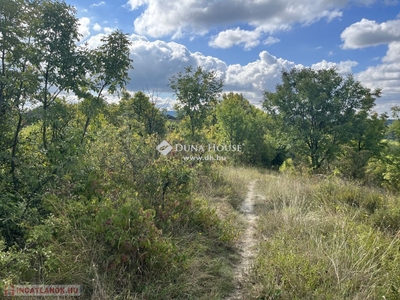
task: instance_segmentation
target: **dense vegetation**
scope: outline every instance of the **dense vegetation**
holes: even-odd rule
[[[37,1],[3,0],[0,9],[0,276],[0,288],[9,283],[81,284],[86,299],[221,299],[230,293],[234,287],[232,267],[239,259],[234,246],[242,227],[237,211],[247,183],[243,176],[255,176],[244,170],[233,178],[227,165],[279,170],[285,174],[268,173],[258,191],[268,198],[260,203],[259,233],[269,241],[260,244],[253,276],[256,286],[246,288],[249,296],[261,299],[303,299],[317,298],[397,299],[400,276],[395,266],[398,262],[398,235],[400,220],[398,193],[400,188],[400,107],[392,108],[394,121],[387,127],[387,116],[374,113],[373,108],[381,90],[371,91],[351,76],[343,77],[334,69],[317,71],[310,69],[284,71],[275,92],[264,91],[263,109],[255,108],[243,95],[223,92],[223,81],[211,70],[189,67],[170,78],[170,87],[177,97],[177,120],[170,120],[156,106],[156,100],[143,92],[129,93],[126,89],[129,71],[134,64],[129,57],[130,40],[126,34],[116,31],[104,37],[100,46],[92,50],[79,42],[78,23],[74,9],[61,1],[43,0]],[[226,160],[210,162],[197,159],[217,154],[206,148],[187,155],[196,155],[192,160],[176,149],[166,156],[156,149],[164,139],[172,145],[240,145],[241,151],[217,151]],[[319,182],[300,181],[298,174],[311,178],[316,174],[323,174],[331,179]],[[106,103],[106,94],[113,94],[120,99],[117,104]],[[311,237],[314,249],[304,245]],[[339,261],[346,265],[339,269]]]

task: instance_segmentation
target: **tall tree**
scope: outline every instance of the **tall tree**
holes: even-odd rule
[[[251,111],[251,106],[248,100],[244,98],[242,94],[229,93],[223,95],[223,99],[217,107],[216,112],[217,118],[222,131],[229,143],[234,144],[239,144],[243,143],[248,133],[249,124],[246,119]]]
[[[216,113],[218,123],[218,127],[225,140],[223,141],[235,145],[241,145],[242,149],[242,153],[236,153],[236,159],[243,163],[247,163],[255,165],[266,165],[270,164],[275,155],[275,150],[266,138],[268,131],[268,119],[266,113],[250,104],[251,103],[240,94],[230,93],[223,95],[222,100],[217,106]]]
[[[351,140],[342,147],[342,156],[338,157],[337,165],[343,176],[352,178],[353,179],[361,179],[365,178],[365,170],[369,160],[372,158],[379,158],[386,144],[383,140],[387,131],[386,125],[387,117],[385,113],[380,116],[376,113],[369,115],[364,111],[360,111],[354,118],[351,125]]]
[[[282,72],[282,83],[276,86],[276,92],[265,91],[263,105],[268,112],[276,117],[281,118],[292,141],[298,146],[298,150],[310,158],[312,170],[319,169],[325,161],[330,161],[340,152],[340,146],[351,139],[351,124],[357,113],[363,111],[370,112],[381,92],[379,89],[372,91],[364,86],[351,75],[344,78],[335,69],[315,70],[308,68],[294,70]]]
[[[78,24],[78,20],[75,15],[76,9],[62,1],[55,1],[45,0],[33,3],[36,7],[32,25],[35,31],[33,36],[34,42],[34,51],[31,62],[36,67],[40,82],[40,88],[36,96],[37,100],[41,103],[43,111],[42,122],[42,140],[44,149],[48,149],[48,136],[47,132],[49,124],[49,116],[48,111],[60,93],[71,90],[76,80],[76,68],[81,68],[75,63],[76,56],[77,42],[79,41]]]
[[[104,105],[103,93],[107,88],[108,94],[114,94],[120,89],[124,89],[129,79],[128,73],[129,69],[133,68],[132,61],[129,56],[129,47],[131,43],[127,35],[117,30],[101,39],[102,44],[99,48],[87,53],[87,57],[93,62],[90,72],[90,79],[86,85],[78,87],[75,91],[79,97],[84,99],[83,105],[83,109],[86,116],[86,121],[83,128],[82,143],[83,141],[91,120]]]
[[[217,79],[217,74],[213,71],[207,71],[200,67],[195,69],[190,66],[185,68],[185,72],[180,72],[176,75],[172,76],[170,80],[170,86],[177,98],[178,104],[176,107],[178,114],[188,119],[188,123],[190,132],[190,137],[194,140],[196,137],[196,130],[201,130],[208,115],[211,109],[215,107],[216,102],[219,95],[222,91],[223,84],[222,79]]]
[[[14,189],[17,189],[17,180],[16,176],[17,160],[17,152],[19,141],[19,136],[23,122],[23,115],[27,104],[35,102],[34,96],[39,86],[39,82],[36,69],[31,65],[33,49],[33,34],[36,32],[32,26],[32,16],[36,14],[36,9],[30,2],[19,0],[14,1],[10,0],[3,0],[0,9],[0,119],[0,164],[5,163],[9,166]]]
[[[393,122],[390,124],[389,128],[389,132],[394,139],[399,142],[400,142],[400,106],[395,106],[391,108],[392,113],[392,117],[394,118]]]
[[[166,130],[165,126],[166,122],[166,119],[162,112],[156,107],[155,103],[150,101],[150,97],[143,93],[142,91],[136,92],[132,98],[129,93],[124,93],[123,97],[120,102],[120,107],[119,105],[120,114],[127,123],[130,128],[132,121],[136,121],[143,126],[144,132],[140,133],[149,135],[154,134],[163,135]]]

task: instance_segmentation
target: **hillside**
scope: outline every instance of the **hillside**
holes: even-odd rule
[[[256,223],[254,231],[248,227],[243,230],[239,241],[246,241],[248,245],[242,245],[242,263],[246,267],[239,266],[243,276],[237,277],[236,290],[229,299],[395,299],[400,299],[400,251],[400,224],[399,197],[379,190],[362,187],[356,184],[342,181],[336,178],[321,178],[272,173],[254,169],[230,168],[223,171],[227,179],[239,191],[244,191],[243,186],[248,186],[253,207],[244,211],[245,226],[253,226],[252,221]]]

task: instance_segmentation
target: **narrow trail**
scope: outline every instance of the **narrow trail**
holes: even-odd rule
[[[238,245],[240,249],[241,259],[240,264],[236,267],[235,272],[235,280],[237,284],[235,291],[230,296],[225,299],[228,300],[236,300],[245,299],[245,295],[243,295],[243,288],[248,279],[249,273],[251,268],[252,262],[255,256],[255,251],[254,247],[256,244],[256,240],[255,236],[256,230],[256,223],[257,217],[254,211],[254,206],[255,194],[254,190],[256,181],[254,180],[249,183],[248,192],[245,199],[242,204],[240,210],[243,215],[245,223],[245,230],[243,233]]]

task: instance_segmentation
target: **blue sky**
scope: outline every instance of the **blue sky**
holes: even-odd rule
[[[120,29],[129,35],[132,41],[131,52],[134,68],[130,73],[131,81],[127,87],[132,92],[140,90],[152,93],[160,106],[168,107],[173,104],[173,96],[168,86],[169,78],[189,65],[215,70],[225,83],[224,92],[240,92],[255,105],[261,103],[263,90],[274,90],[275,85],[280,82],[281,70],[296,67],[326,68],[336,66],[341,74],[353,73],[357,79],[370,88],[383,88],[383,96],[377,101],[376,112],[390,112],[390,107],[400,104],[400,0],[238,0],[128,0],[66,0],[68,4],[76,7],[83,41],[95,48],[99,44],[100,38],[114,29]]]

